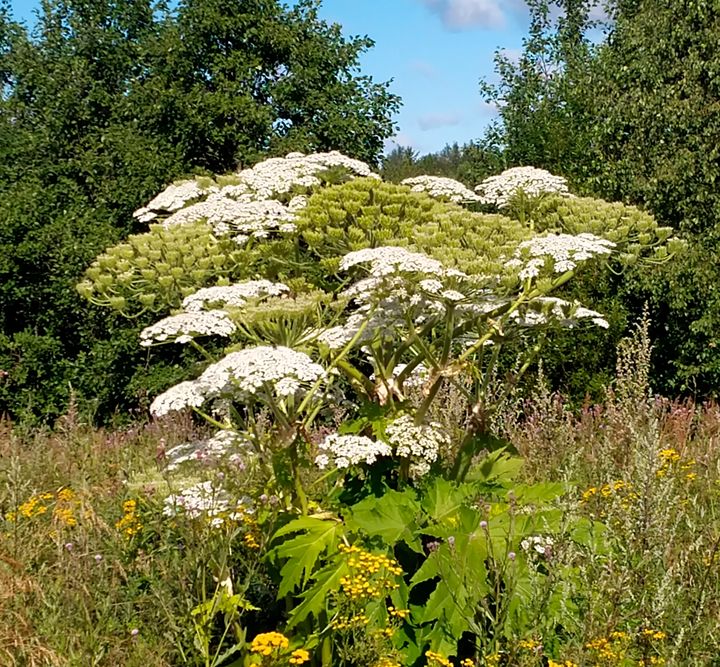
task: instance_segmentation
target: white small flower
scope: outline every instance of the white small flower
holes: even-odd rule
[[[187,381],[177,384],[155,398],[150,407],[150,413],[155,416],[160,417],[168,414],[174,411],[179,411],[188,407],[199,407],[204,403],[205,399],[203,392],[200,389],[193,381]]]
[[[400,184],[408,186],[415,192],[424,192],[433,197],[443,200],[447,200],[456,203],[482,201],[481,197],[456,180],[450,178],[435,176],[424,175],[405,179]]]
[[[362,463],[369,465],[373,464],[379,457],[392,455],[392,450],[389,445],[381,441],[375,441],[364,436],[331,434],[317,447],[324,451],[316,457],[315,462],[320,468],[326,468],[330,463],[330,456],[333,456],[335,468],[341,469]]]
[[[289,288],[281,283],[276,283],[266,280],[252,280],[225,286],[218,286],[203,288],[185,298],[182,303],[183,308],[190,312],[204,311],[208,304],[221,304],[225,306],[241,307],[246,304],[249,299],[259,299],[274,296],[279,296],[289,292]]]
[[[430,464],[437,460],[441,450],[450,444],[449,437],[440,424],[434,422],[427,425],[416,425],[413,418],[409,415],[403,415],[388,424],[385,431],[389,444],[394,446],[396,455],[408,459],[418,464],[417,470],[429,470]]]
[[[531,167],[517,167],[506,170],[497,176],[487,178],[475,188],[483,203],[493,205],[500,209],[508,206],[511,198],[521,189],[528,196],[536,196],[546,193],[551,193],[563,195],[569,195],[566,179],[552,174],[544,170]]]
[[[169,342],[186,343],[196,337],[217,335],[227,337],[231,335],[238,329],[229,317],[227,312],[220,310],[212,310],[210,311],[184,312],[167,317],[144,329],[140,335],[141,345],[146,347],[158,343]]]
[[[208,188],[201,187],[196,180],[184,180],[172,184],[159,194],[144,207],[135,211],[134,216],[143,222],[148,222],[156,218],[159,213],[173,212],[182,209],[188,202],[205,196],[209,193],[218,189],[215,185]]]

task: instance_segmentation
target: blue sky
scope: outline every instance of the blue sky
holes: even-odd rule
[[[498,48],[514,53],[520,50],[527,27],[527,15],[523,0],[324,0],[320,14],[324,19],[341,24],[345,35],[369,35],[377,45],[361,58],[362,72],[379,81],[393,79],[391,90],[403,98],[403,106],[396,119],[399,128],[394,142],[424,153],[438,150],[448,143],[462,143],[480,137],[495,113],[480,97],[478,83],[480,77],[493,78],[493,55]],[[40,4],[37,0],[10,0],[15,17],[32,23],[34,9]]]

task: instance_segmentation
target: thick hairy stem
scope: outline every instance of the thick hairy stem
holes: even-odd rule
[[[299,506],[304,517],[308,514],[308,502],[306,494],[301,481],[300,474],[299,458],[297,448],[297,439],[294,439],[289,448],[291,471],[293,479],[293,485],[295,500]]]

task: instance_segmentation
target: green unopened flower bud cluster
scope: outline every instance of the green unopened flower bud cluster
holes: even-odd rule
[[[409,187],[380,182],[374,179],[357,179],[352,182],[318,191],[297,218],[298,233],[311,254],[318,258],[328,272],[334,273],[338,271],[340,257],[351,251],[387,245],[404,246],[436,258],[469,274],[503,275],[507,272],[502,258],[511,255],[520,242],[532,236],[532,231],[520,223],[502,215],[474,213],[454,204],[437,201],[424,193],[411,191]]]
[[[96,258],[85,274],[85,279],[76,287],[79,293],[95,304],[112,308],[131,317],[141,311],[162,312],[179,307],[184,297],[207,285],[226,282],[231,278],[239,277],[246,263],[243,250],[230,240],[215,238],[207,224],[197,223],[164,229],[161,225],[153,225],[147,233],[130,236],[125,242],[110,248]]]
[[[571,234],[590,233],[616,243],[617,250],[613,257],[620,260],[623,265],[629,266],[639,262],[657,262],[664,261],[685,247],[685,242],[674,236],[672,228],[660,226],[652,215],[636,207],[617,202],[612,203],[592,198],[571,198],[556,196],[548,196],[537,201],[532,211],[531,220],[537,231],[551,231]]]

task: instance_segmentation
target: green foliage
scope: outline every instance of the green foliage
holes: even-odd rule
[[[623,267],[632,266],[640,262],[654,261],[658,262],[665,261],[671,256],[684,249],[685,244],[675,236],[672,227],[660,227],[652,215],[635,207],[616,202],[608,202],[594,198],[571,198],[554,196],[540,198],[530,212],[530,222],[538,232],[548,231],[561,232],[572,234],[589,233],[605,238],[618,244],[620,252],[612,259]]]
[[[407,178],[422,175],[444,176],[458,180],[472,188],[486,177],[501,172],[505,163],[500,151],[495,147],[486,142],[472,142],[460,146],[456,143],[445,147],[436,153],[432,153],[420,156],[412,148],[398,146],[382,158],[381,173],[384,179],[390,182],[398,183]]]

